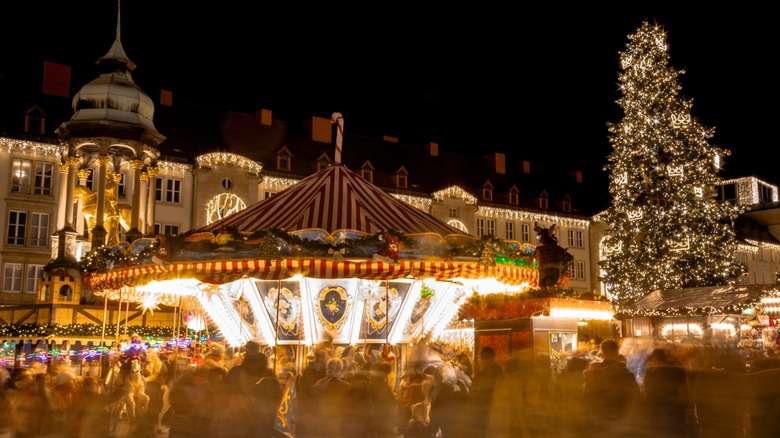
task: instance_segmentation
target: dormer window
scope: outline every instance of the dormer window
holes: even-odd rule
[[[370,183],[373,183],[373,174],[374,168],[370,162],[371,161],[367,161],[362,165],[361,169],[360,174],[362,178]]]
[[[291,163],[292,155],[285,145],[277,154],[276,157],[277,164],[276,169],[282,171],[291,171]]]
[[[331,165],[331,161],[327,154],[325,153],[324,153],[318,158],[317,163],[317,171],[319,171],[324,169]]]
[[[571,198],[567,194],[563,199],[561,203],[561,208],[563,212],[570,213],[572,209],[572,205]]]
[[[37,135],[41,135],[45,133],[45,115],[39,106],[34,106],[28,110],[25,115],[25,132],[31,134]]]
[[[483,185],[482,192],[482,199],[485,201],[492,202],[493,198],[493,187],[489,180]]]
[[[539,208],[545,210],[549,209],[549,196],[546,191],[543,191],[538,199],[539,203]]]
[[[290,161],[289,157],[283,156],[278,156],[277,159],[277,168],[278,170],[282,170],[289,171],[290,169]]]
[[[407,176],[402,174],[397,174],[396,177],[396,187],[399,188],[407,188]]]
[[[408,173],[403,166],[396,172],[395,178],[396,188],[402,189],[406,189],[408,185]]]
[[[514,205],[518,205],[519,203],[519,191],[516,186],[513,186],[510,190],[508,196],[509,204]]]

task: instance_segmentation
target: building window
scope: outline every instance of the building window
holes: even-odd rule
[[[539,208],[545,210],[549,209],[549,200],[547,195],[543,194],[539,199]]]
[[[330,164],[329,162],[325,160],[322,160],[317,162],[317,170],[319,171],[324,169],[328,167]]]
[[[31,175],[32,161],[19,159],[14,158],[12,164],[12,184],[11,191],[15,193],[23,193],[30,194]]]
[[[85,186],[91,190],[94,190],[94,180],[95,170],[91,170],[88,175],[85,181]]]
[[[407,176],[403,174],[397,174],[396,177],[396,187],[399,188],[407,188]]]
[[[574,263],[570,266],[569,271],[570,278],[573,280],[585,280],[585,263],[582,261],[574,261]]]
[[[167,236],[175,236],[179,234],[179,226],[175,225],[164,224],[154,223],[154,232],[156,235],[163,234]]]
[[[584,247],[584,243],[583,232],[582,230],[568,230],[568,247],[576,247],[580,248]]]
[[[49,225],[49,214],[43,213],[31,212],[30,239],[30,247],[48,247]]]
[[[44,162],[35,162],[35,176],[33,190],[33,194],[40,195],[51,195],[52,191],[52,183],[54,167],[52,163]]]
[[[491,219],[487,220],[486,221],[486,230],[485,228],[486,235],[491,236],[495,236],[495,220]]]
[[[43,135],[45,128],[45,118],[41,112],[36,110],[32,110],[27,112],[25,116],[25,132],[30,134]]]
[[[513,191],[512,191],[510,192],[509,193],[509,203],[513,205],[518,205],[519,203],[519,195],[517,192]]]
[[[484,201],[492,201],[493,190],[489,187],[484,187],[482,191],[482,196]]]
[[[267,191],[265,192],[264,193],[264,198],[267,199],[271,197],[277,193],[278,192]]]
[[[19,211],[9,211],[7,245],[25,245],[26,228],[27,220],[27,212]]]
[[[459,218],[459,209],[455,207],[451,207],[450,209],[449,207],[449,213],[448,217],[451,218]]]
[[[155,194],[155,199],[158,201],[162,201],[170,203],[181,203],[181,180],[172,178],[168,178],[158,177],[156,181]]]
[[[21,292],[23,264],[15,263],[4,263],[4,276],[3,285],[4,283],[3,291],[9,293],[19,293]]]
[[[483,218],[479,218],[477,219],[476,230],[476,235],[479,237],[485,235],[485,219]]]
[[[520,223],[520,240],[523,242],[530,242],[530,225],[526,223],[522,223],[521,225]]]
[[[572,207],[570,198],[566,197],[562,202],[562,211],[570,214]]]
[[[27,272],[25,292],[29,294],[37,294],[37,286],[39,279],[43,278],[43,273],[44,265],[37,265],[31,264],[27,266]]]
[[[59,293],[61,302],[62,301],[72,301],[72,294],[73,296],[72,288],[68,285],[63,285],[60,289]]]
[[[514,240],[514,224],[511,222],[506,222],[505,227],[505,239],[510,240]]]
[[[278,157],[277,155],[277,170],[279,170],[290,171],[291,165],[291,161],[290,157],[286,156],[279,155]]]
[[[365,180],[371,183],[373,183],[373,171],[369,169],[362,169],[361,172],[361,177]]]

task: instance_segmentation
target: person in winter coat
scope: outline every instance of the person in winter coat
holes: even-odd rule
[[[601,343],[600,348],[603,358],[602,362],[594,362],[583,372],[584,378],[583,395],[585,404],[590,410],[587,415],[593,431],[600,436],[626,436],[633,426],[635,409],[641,400],[641,394],[639,386],[633,373],[627,368],[625,360],[620,356],[618,343],[614,340],[608,339]]]

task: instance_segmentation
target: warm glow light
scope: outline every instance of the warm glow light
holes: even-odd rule
[[[611,311],[605,311],[581,309],[561,308],[550,308],[550,317],[558,318],[575,319],[597,320],[608,321],[612,320],[615,314]]]

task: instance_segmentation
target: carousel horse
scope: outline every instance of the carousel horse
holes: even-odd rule
[[[146,381],[142,373],[142,365],[140,360],[136,357],[126,359],[118,368],[115,365],[111,370],[107,380],[111,400],[110,407],[112,413],[120,414],[125,411],[130,424],[134,424],[140,414],[146,411],[150,402],[150,398],[145,392]]]

